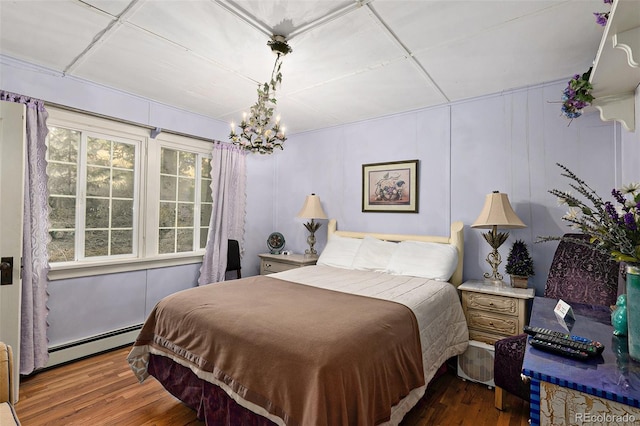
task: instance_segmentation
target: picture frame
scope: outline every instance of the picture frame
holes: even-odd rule
[[[411,160],[366,164],[362,164],[362,212],[418,213],[419,160]]]

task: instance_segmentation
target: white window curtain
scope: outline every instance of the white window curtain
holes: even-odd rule
[[[213,149],[211,164],[211,185],[213,204],[208,238],[202,265],[200,269],[199,285],[204,285],[225,280],[228,239],[234,239],[240,241],[241,248],[244,232],[246,197],[246,151],[231,144],[216,142]]]
[[[48,298],[47,288],[48,256],[47,249],[48,235],[48,196],[46,166],[46,138],[48,131],[46,122],[48,115],[43,101],[12,93],[0,91],[0,100],[26,104],[26,150],[24,193],[22,281],[21,328],[20,373],[25,375],[44,367],[48,360],[47,321],[48,309],[46,305]]]

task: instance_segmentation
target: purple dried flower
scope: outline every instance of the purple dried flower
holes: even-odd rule
[[[607,201],[606,203],[605,201],[604,207],[606,212],[613,221],[618,222],[619,222],[619,217],[617,213],[615,208],[611,202]]]
[[[626,203],[626,201],[620,190],[614,189],[611,192],[612,196],[616,199],[617,202],[623,205],[627,204]]]
[[[597,24],[602,26],[606,26],[608,20],[609,12],[602,13],[598,12],[593,13],[593,14],[596,18],[596,22]]]
[[[627,212],[624,216],[624,221],[625,225],[629,230],[633,231],[637,230],[637,227],[633,213]]]

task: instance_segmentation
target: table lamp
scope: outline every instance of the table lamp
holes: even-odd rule
[[[497,228],[510,229],[525,228],[526,226],[519,218],[513,210],[506,194],[494,191],[486,196],[484,207],[476,220],[471,226],[473,228],[491,229],[491,231],[482,234],[484,238],[493,250],[488,255],[486,260],[492,268],[492,273],[485,273],[483,278],[496,284],[504,284],[502,280],[503,276],[498,272],[498,266],[502,261],[498,249],[506,240],[510,234],[497,232]]]
[[[328,219],[322,208],[319,197],[313,193],[307,196],[302,208],[297,215],[298,218],[311,219],[311,221],[304,224],[304,225],[310,234],[307,239],[307,243],[309,244],[309,249],[305,250],[305,254],[313,256],[317,256],[317,253],[314,247],[316,241],[314,233],[321,225],[320,223],[316,223],[313,219]]]

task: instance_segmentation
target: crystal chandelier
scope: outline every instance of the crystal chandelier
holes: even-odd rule
[[[277,56],[275,62],[270,81],[259,85],[257,91],[259,100],[250,108],[250,114],[243,113],[243,118],[239,126],[239,130],[237,134],[235,123],[231,122],[231,131],[229,137],[232,143],[252,152],[258,152],[262,154],[271,154],[275,148],[283,149],[283,144],[286,140],[285,133],[285,128],[280,125],[280,119],[278,115],[273,123],[272,119],[276,104],[276,87],[282,82],[282,74],[280,70],[283,57],[292,51],[284,36],[273,35],[267,44]]]

